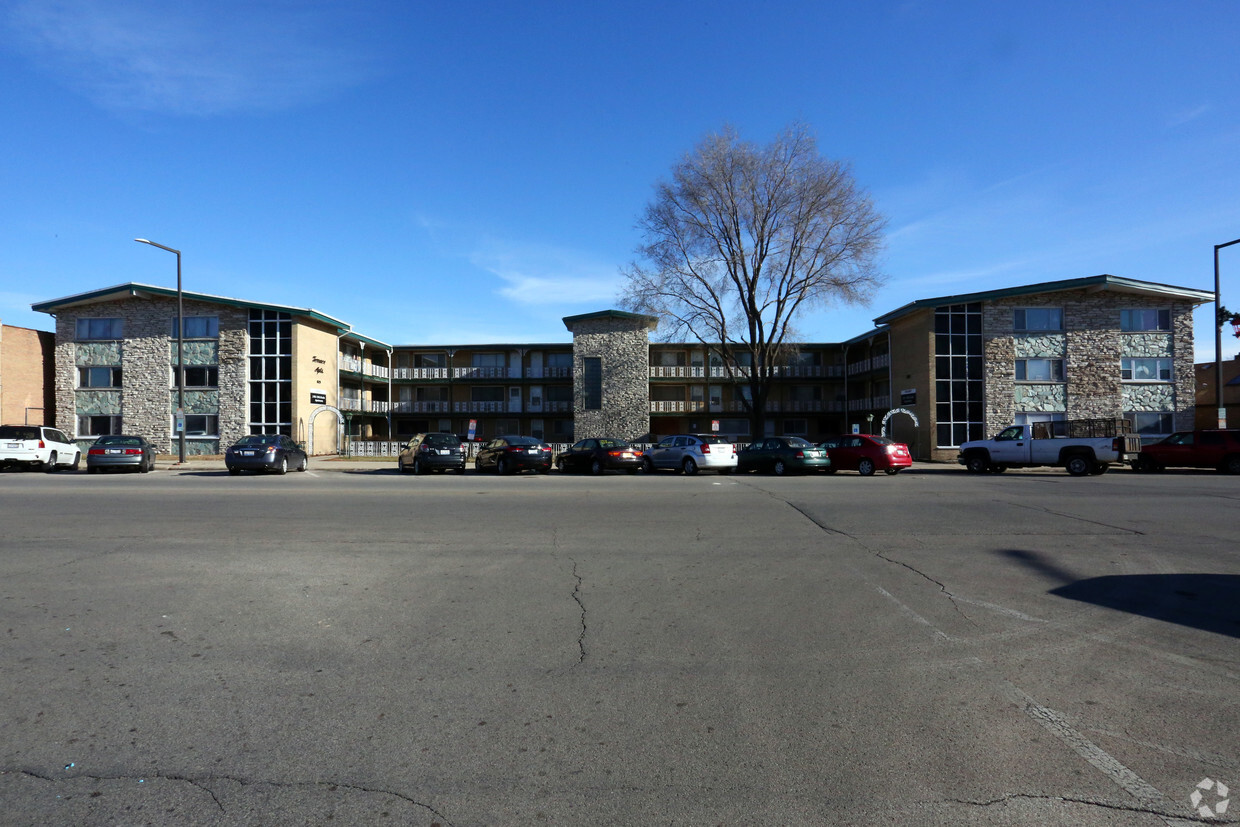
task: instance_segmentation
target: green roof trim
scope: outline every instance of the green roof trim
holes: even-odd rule
[[[64,309],[132,297],[150,297],[177,298],[177,289],[131,282],[30,305],[33,311],[55,314]],[[348,323],[312,309],[262,302],[258,302],[183,290],[182,294],[185,299],[245,309],[256,309],[287,313],[311,319],[336,328],[338,333],[346,333],[349,337],[389,350],[391,345],[355,332]]]
[[[654,329],[659,323],[658,317],[613,309],[564,317],[563,321],[567,328],[571,331],[574,324],[583,321],[609,318],[622,320],[641,321],[648,329]]]
[[[1198,304],[1214,300],[1214,292],[1119,277],[1105,274],[1096,276],[1039,283],[995,290],[918,300],[874,319],[875,325],[883,325],[921,309],[934,308],[946,305],[970,303],[1044,293],[1075,291],[1091,292],[1108,290],[1117,292],[1161,296],[1185,300]]]

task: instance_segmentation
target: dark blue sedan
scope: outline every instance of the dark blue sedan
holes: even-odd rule
[[[225,454],[225,463],[230,475],[237,475],[243,470],[251,470],[256,472],[271,471],[283,475],[291,468],[301,472],[307,470],[308,459],[303,449],[288,436],[277,434],[264,434],[244,437],[228,449]]]

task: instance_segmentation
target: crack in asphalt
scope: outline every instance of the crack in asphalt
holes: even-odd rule
[[[584,643],[587,632],[587,610],[581,598],[581,588],[583,584],[583,579],[578,572],[578,564],[574,557],[569,556],[568,559],[572,565],[571,574],[575,581],[571,597],[578,606],[580,611],[580,632],[577,639],[579,657],[574,667],[583,664],[586,658],[586,649]],[[552,556],[557,558],[559,548],[557,528],[553,527],[552,532]]]
[[[177,774],[166,774],[157,772],[143,776],[130,776],[126,775],[108,776],[84,774],[55,777],[28,769],[0,770],[0,774],[11,772],[52,783],[58,783],[79,779],[95,781],[143,781],[155,779],[186,783],[208,793],[221,813],[227,813],[225,806],[207,784],[213,781],[220,781],[234,783],[242,787],[267,786],[284,789],[311,788],[325,788],[334,793],[337,789],[390,796],[427,811],[437,818],[442,819],[445,827],[452,827],[452,822],[432,806],[396,791],[356,784],[333,781],[297,782],[246,779],[228,775],[212,775],[203,780]]]
[[[1103,527],[1140,536],[1145,536],[1145,532],[1139,530],[1111,524],[1051,509],[1046,507],[1028,503],[1003,500],[995,500],[1004,505],[1042,512],[1047,514]]]
[[[1220,822],[1216,819],[1208,819],[1195,815],[1187,815],[1161,808],[1124,804],[1100,800],[1041,794],[1023,793],[1009,793],[997,798],[983,800],[947,799],[944,803],[950,803],[981,807],[990,807],[1017,799],[1065,802],[1097,807],[1109,810],[1153,815],[1166,820],[1171,824],[1200,824],[1235,823],[1233,822]]]
[[[954,595],[946,588],[945,584],[913,566],[902,561],[887,556],[880,549],[872,548],[855,535],[829,527],[794,503],[775,497],[800,514],[820,529],[827,533],[848,538],[866,551],[887,562],[901,566],[918,575],[939,588],[942,594],[948,598],[956,612],[971,625],[978,625],[960,607]]]

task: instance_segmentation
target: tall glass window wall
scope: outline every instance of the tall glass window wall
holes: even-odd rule
[[[251,310],[249,322],[250,354],[249,358],[250,416],[250,431],[254,434],[283,434],[292,437],[292,400],[291,396],[292,362],[291,353],[292,325],[290,313],[264,310]]]
[[[981,303],[972,303],[939,307],[935,314],[936,447],[945,448],[956,447],[967,441],[984,438],[984,377]]]

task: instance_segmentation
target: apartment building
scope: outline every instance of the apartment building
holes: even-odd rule
[[[169,452],[184,427],[190,454],[212,454],[246,433],[278,432],[290,435],[318,454],[335,453],[349,440],[400,441],[422,431],[442,430],[482,439],[516,431],[560,443],[595,434],[641,440],[679,432],[715,432],[749,441],[749,365],[741,358],[726,361],[717,346],[653,341],[658,319],[613,309],[564,318],[570,341],[555,343],[390,345],[355,331],[349,324],[311,309],[185,292],[185,329],[178,349],[176,290],[130,283],[33,305],[56,318],[54,365],[55,423],[83,440],[122,430],[141,432]],[[1128,417],[1147,438],[1192,426],[1194,407],[1192,311],[1213,293],[1105,275],[913,301],[876,319],[876,328],[841,343],[804,343],[788,349],[765,409],[768,431],[815,440],[846,432],[885,433],[909,444],[918,459],[951,459],[959,443],[991,434],[1011,423],[1091,417]],[[183,402],[177,391],[177,350],[183,354],[186,376]]]

